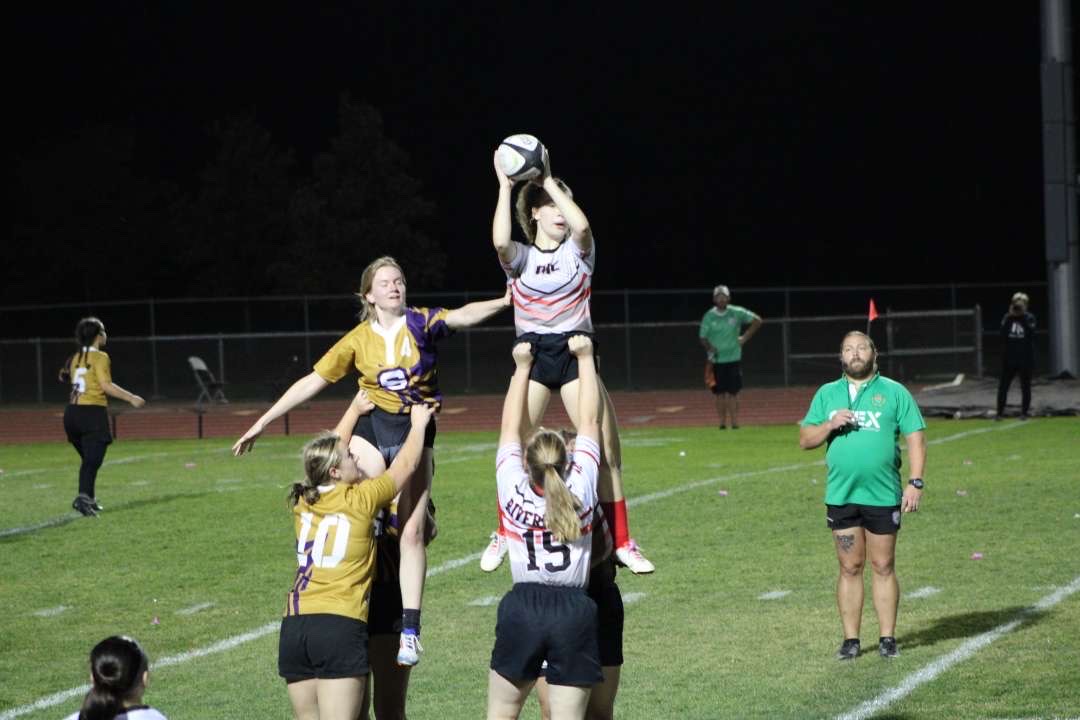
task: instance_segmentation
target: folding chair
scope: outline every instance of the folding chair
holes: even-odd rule
[[[194,374],[199,390],[199,394],[196,400],[196,405],[201,405],[204,399],[209,402],[229,403],[223,392],[224,383],[216,380],[204,361],[198,356],[189,356],[188,361]]]

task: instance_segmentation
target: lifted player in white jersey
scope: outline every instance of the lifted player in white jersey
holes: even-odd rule
[[[574,200],[565,182],[550,175],[550,158],[546,156],[542,177],[523,186],[517,196],[516,213],[527,243],[511,241],[511,199],[513,182],[502,172],[496,159],[495,168],[499,183],[499,195],[492,228],[493,243],[503,268],[510,280],[518,340],[531,343],[535,357],[528,386],[528,429],[537,427],[546,409],[553,390],[558,390],[571,421],[577,426],[576,401],[579,368],[567,349],[567,339],[574,334],[591,334],[593,330],[590,311],[591,285],[595,262],[595,245],[587,217]],[[649,573],[655,569],[630,536],[622,480],[621,453],[615,409],[601,380],[600,391],[605,408],[602,430],[602,450],[599,486],[600,499],[614,535],[617,560],[635,573]],[[506,553],[506,538],[499,530],[481,557],[481,568],[490,572],[498,567]]]
[[[586,594],[592,553],[592,523],[597,503],[601,403],[590,338],[576,335],[569,340],[569,351],[580,362],[577,405],[579,432],[572,458],[559,432],[540,428],[522,449],[522,433],[532,355],[529,343],[519,343],[514,349],[515,371],[504,403],[496,469],[499,502],[503,527],[508,540],[511,570],[515,584],[500,602],[489,676],[488,719],[517,718],[545,663],[552,717],[583,719],[591,686],[602,680],[596,632],[597,604]]]

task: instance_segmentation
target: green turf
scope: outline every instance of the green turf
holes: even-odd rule
[[[641,594],[626,606],[625,665],[617,706],[618,718],[834,717],[875,698],[979,635],[1021,617],[1023,624],[881,710],[877,718],[1018,718],[1076,716],[1080,710],[1080,592],[1041,613],[1024,610],[1080,576],[1080,419],[1041,419],[1028,422],[932,421],[924,503],[918,514],[906,517],[899,541],[897,570],[903,592],[933,586],[937,594],[902,601],[898,629],[902,656],[889,662],[870,654],[843,665],[831,659],[841,638],[834,600],[835,559],[823,516],[823,451],[800,451],[794,426],[730,429],[682,428],[624,431],[624,463],[633,531],[659,570],[648,578],[619,573],[623,595]],[[292,527],[284,502],[285,485],[298,477],[300,437],[265,439],[249,457],[231,458],[225,441],[117,442],[100,474],[98,496],[106,510],[98,520],[78,518],[68,509],[76,484],[76,455],[61,443],[0,447],[0,487],[6,499],[0,529],[42,527],[0,537],[6,561],[0,576],[0,719],[36,701],[87,682],[86,653],[96,641],[114,632],[137,636],[156,660],[196,651],[276,622],[293,573]],[[446,720],[482,717],[496,607],[469,604],[480,598],[500,596],[511,585],[507,568],[485,575],[474,559],[429,578],[423,615],[426,655],[412,677],[410,717]],[[276,676],[276,631],[225,650],[156,669],[147,699],[174,720],[190,718],[289,718],[284,685]],[[493,433],[441,433],[438,440],[436,490],[440,535],[429,552],[429,568],[480,553],[494,524]],[[868,593],[862,633],[864,648],[873,648],[878,632]],[[78,708],[79,697],[19,717],[54,718]],[[759,600],[762,592],[789,590],[781,599]],[[203,603],[214,606],[185,616],[176,612]],[[42,618],[34,612],[62,606],[68,609]],[[531,701],[522,717],[539,717]]]

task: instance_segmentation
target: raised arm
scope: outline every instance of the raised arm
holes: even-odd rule
[[[570,238],[579,247],[582,252],[588,253],[592,246],[592,234],[588,219],[583,211],[551,176],[551,169],[550,158],[545,148],[544,173],[541,184],[563,216],[571,232]]]
[[[578,434],[588,437],[599,443],[600,439],[600,401],[599,380],[596,372],[592,341],[588,336],[576,335],[568,339],[568,350],[577,357],[579,381],[578,396]]]
[[[469,303],[459,308],[451,310],[447,313],[445,320],[446,324],[453,329],[475,326],[483,322],[509,306],[512,302],[510,289],[508,285],[502,297],[489,300]]]
[[[411,406],[410,415],[411,427],[405,442],[396,456],[387,472],[398,491],[402,490],[417,469],[423,454],[424,447],[423,443],[427,424],[431,421],[433,410],[428,404],[417,404]]]
[[[315,396],[319,392],[330,383],[314,372],[313,372],[295,382],[270,409],[266,411],[232,447],[233,454],[238,456],[251,450],[266,426],[295,407]]]
[[[335,434],[344,441],[347,446],[357,421],[361,416],[371,412],[375,407],[364,390],[360,389],[354,397],[334,430]]]
[[[522,441],[521,429],[526,413],[526,406],[530,371],[533,360],[531,344],[522,342],[515,345],[512,352],[515,368],[503,405],[499,446]]]
[[[492,240],[500,260],[504,264],[510,264],[513,260],[515,250],[511,240],[512,234],[512,215],[511,200],[513,183],[501,169],[498,158],[498,152],[496,150],[494,164],[499,184],[499,193],[492,226]]]

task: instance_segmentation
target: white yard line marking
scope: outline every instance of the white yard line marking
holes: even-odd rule
[[[471,606],[485,607],[497,604],[500,599],[498,596],[485,596],[469,602],[468,605]]]
[[[908,593],[904,595],[904,599],[916,599],[929,597],[941,592],[942,589],[931,586],[927,586]]]
[[[170,451],[128,456],[104,461],[102,466],[122,465],[147,460],[160,459],[170,457],[200,455],[223,453],[230,451],[230,446],[219,448],[182,451]],[[0,478],[5,479],[36,474],[58,472],[67,472],[74,466],[77,470],[77,465],[73,463],[61,466],[33,468],[16,471],[8,471],[2,474]]]
[[[792,592],[788,590],[778,590],[776,591],[772,591],[766,592],[758,596],[758,600],[773,600],[783,598]]]
[[[631,604],[640,601],[646,597],[646,593],[642,592],[631,592],[623,595],[622,598],[624,604]]]
[[[752,471],[698,481],[664,491],[628,499],[627,506],[634,506],[731,479],[757,476],[803,468],[824,465],[822,461],[777,467],[759,471]],[[280,622],[275,621],[250,632],[227,639],[210,646],[160,660],[154,667],[164,667],[229,649],[277,630]],[[28,705],[17,707],[0,714],[0,720],[9,720],[34,711],[57,705],[73,697],[84,694],[89,690],[88,684],[41,698]],[[475,553],[464,557],[448,561],[427,570],[426,577],[432,577],[479,560],[483,553]],[[932,441],[928,444],[936,444],[985,432],[1005,430],[1033,423],[1029,421],[965,432]],[[55,519],[29,528],[14,528],[0,531],[0,537],[17,534],[65,522],[71,517]],[[624,602],[636,593],[629,593],[624,598]],[[1072,584],[1080,586],[1080,577]],[[230,448],[226,447],[216,451],[224,452]],[[635,597],[630,602],[639,599]]]
[[[174,614],[185,616],[189,616],[210,608],[215,606],[215,602],[205,602],[188,607],[176,610]]]
[[[71,608],[69,606],[61,605],[51,608],[47,608],[35,611],[31,614],[38,617],[52,617],[60,614]]]
[[[1017,628],[1022,624],[1034,613],[1050,609],[1069,596],[1080,590],[1080,575],[1067,585],[1044,597],[1030,607],[1021,611],[1015,619],[965,641],[959,647],[905,678],[899,685],[864,703],[847,713],[837,716],[837,720],[861,720],[875,714],[894,702],[908,695],[919,686],[932,680],[953,666],[967,659],[981,649]]]

